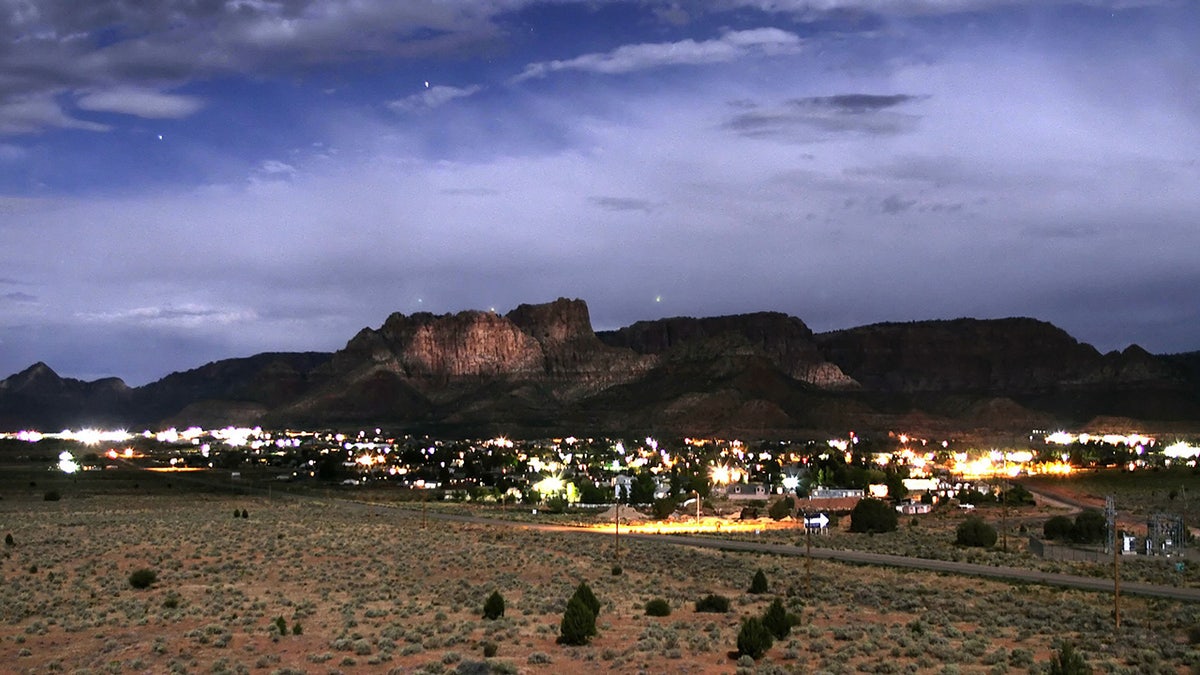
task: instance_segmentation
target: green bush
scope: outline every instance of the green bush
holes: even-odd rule
[[[44,501],[59,501],[61,498],[61,494],[56,490],[50,489],[52,490],[47,490],[44,494]]]
[[[587,608],[592,612],[593,618],[598,617],[600,612],[600,603],[586,582],[580,582],[575,591],[572,597],[580,599]]]
[[[483,619],[494,620],[503,617],[506,609],[506,604],[504,599],[498,590],[494,590],[492,594],[487,598],[483,607]]]
[[[298,636],[303,634],[303,627],[299,621],[295,621],[292,626],[291,630],[292,634]]]
[[[282,616],[278,616],[274,621],[274,626],[278,631],[280,635],[287,635],[288,631],[286,621]]]
[[[576,593],[568,603],[560,625],[560,636],[557,641],[561,644],[574,645],[584,645],[596,634],[595,615],[589,606]]]
[[[1066,540],[1071,538],[1074,524],[1071,518],[1063,515],[1051,517],[1043,524],[1043,535],[1046,540]]]
[[[1078,543],[1099,543],[1105,540],[1107,529],[1107,520],[1103,513],[1095,509],[1085,509],[1076,516],[1071,536],[1072,540]]]
[[[994,545],[997,539],[997,533],[995,528],[985,522],[980,517],[972,516],[960,523],[956,530],[956,545],[989,548]]]
[[[779,598],[775,598],[762,617],[762,623],[775,639],[782,640],[786,638],[790,632],[792,625],[792,619],[788,614],[783,604]]]
[[[771,504],[768,510],[768,515],[774,520],[779,521],[793,514],[794,506],[793,499],[789,496],[786,496]]]
[[[7,533],[5,539],[5,544],[8,546],[14,546],[15,542],[13,537],[11,533]]]
[[[1070,643],[1064,642],[1057,653],[1052,656],[1049,667],[1049,675],[1091,675],[1092,669],[1086,662],[1082,656],[1076,652]]]
[[[767,579],[762,569],[758,569],[753,577],[752,582],[748,590],[749,593],[754,594],[764,594],[768,592],[769,588]]]
[[[730,608],[730,603],[727,597],[714,594],[710,594],[695,603],[695,612],[722,613],[727,613]]]
[[[851,513],[850,531],[858,533],[879,533],[895,531],[898,525],[898,512],[884,501],[872,498],[865,498],[860,500]]]
[[[495,657],[498,652],[498,645],[494,642],[487,641],[482,643],[482,650],[484,657],[489,658]]]
[[[670,615],[671,611],[670,604],[664,599],[658,597],[647,602],[645,606],[645,615],[650,616],[666,617]]]
[[[666,519],[674,513],[678,505],[677,500],[669,497],[660,499],[654,501],[651,510],[654,519],[659,520]]]
[[[739,654],[747,656],[757,660],[767,652],[773,644],[774,640],[769,630],[763,625],[763,621],[755,616],[743,619],[737,639],[737,650]]]
[[[157,578],[157,573],[151,569],[142,568],[132,572],[129,577],[129,584],[136,589],[143,589],[147,588],[156,582]]]

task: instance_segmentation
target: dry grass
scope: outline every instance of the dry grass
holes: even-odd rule
[[[623,542],[622,576],[611,576],[612,542],[604,536],[432,522],[423,530],[419,513],[316,500],[234,498],[211,495],[94,496],[75,500],[69,495],[61,503],[18,498],[0,501],[0,529],[15,536],[0,562],[0,661],[5,672],[128,673],[452,673],[486,660],[496,672],[554,673],[577,672],[727,673],[742,668],[759,672],[996,673],[1040,672],[1058,638],[1070,638],[1100,672],[1180,672],[1200,663],[1200,652],[1186,641],[1187,630],[1200,622],[1200,606],[1127,597],[1123,602],[1123,636],[1113,640],[1108,596],[918,572],[812,562],[812,593],[806,591],[805,560],[696,550],[649,542]],[[741,616],[761,613],[777,594],[804,621],[759,664],[739,666],[731,657]],[[587,580],[603,604],[596,639],[582,648],[554,644],[565,603],[580,580]],[[709,593],[725,594],[734,604],[730,614],[695,614],[694,601]],[[504,619],[481,620],[483,601],[495,589],[508,601]],[[148,590],[130,588],[129,573],[143,567],[157,571],[159,580]],[[760,596],[744,593],[756,568],[765,569],[773,592]],[[673,607],[670,617],[646,617],[645,602],[661,596]],[[248,509],[249,519],[232,518],[235,507]],[[496,645],[496,656],[484,659],[486,644]],[[277,618],[289,629],[280,635]]]

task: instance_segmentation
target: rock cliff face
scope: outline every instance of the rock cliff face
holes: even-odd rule
[[[955,320],[878,324],[817,335],[816,341],[825,357],[868,389],[891,392],[994,392],[1003,393],[1036,391],[1086,377],[1100,362],[1100,354],[1092,347],[1078,342],[1064,331],[1050,324],[1032,319],[1016,318],[995,320],[959,319]]]
[[[668,357],[684,355],[692,351],[715,347],[722,352],[738,348],[762,354],[785,373],[798,380],[826,389],[854,388],[858,385],[836,365],[826,360],[818,349],[813,333],[800,319],[776,312],[761,312],[749,314],[702,318],[680,317],[638,322],[622,329],[600,334],[601,340],[610,345],[630,348],[639,353],[664,355]]]
[[[215,362],[132,390],[116,379],[87,382],[62,378],[42,363],[0,381],[0,428],[56,429],[101,423],[143,428],[164,424],[372,425],[444,434],[506,433],[539,436],[574,433],[639,433],[776,437],[817,435],[848,429],[1000,430],[1004,433],[1100,420],[1140,420],[1200,430],[1200,356],[1191,353],[1160,358],[1136,347],[1103,355],[1050,324],[1030,319],[932,321],[873,325],[816,335],[798,318],[771,312],[706,318],[674,318],[641,322],[616,331],[594,333],[585,302],[561,298],[546,304],[521,305],[504,315],[488,312],[393,314],[378,328],[364,328],[335,354],[267,354]]]

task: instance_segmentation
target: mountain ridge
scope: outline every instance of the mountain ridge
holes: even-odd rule
[[[799,318],[775,311],[711,317],[667,317],[596,333],[584,300],[561,298],[548,303],[519,305],[505,314],[477,310],[389,315],[378,328],[362,328],[337,352],[272,352],[213,362],[134,388],[114,377],[88,382],[60,377],[41,361],[0,381],[0,426],[50,429],[91,424],[134,426],[163,424],[372,425],[464,435],[498,430],[511,435],[647,432],[704,435],[800,436],[848,429],[928,427],[947,430],[1013,433],[1047,425],[1077,426],[1098,419],[1128,419],[1149,426],[1200,430],[1200,352],[1156,357],[1136,345],[1104,354],[1052,324],[1027,317],[886,322],[816,334]]]

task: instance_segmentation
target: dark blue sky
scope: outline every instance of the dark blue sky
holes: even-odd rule
[[[391,311],[498,309],[565,296],[587,299],[597,329],[655,317],[781,310],[821,331],[886,320],[1020,316],[1049,320],[1104,351],[1136,343],[1156,352],[1200,350],[1200,10],[1197,3],[1167,0],[723,0],[719,2],[421,2],[301,0],[98,1],[0,4],[0,378],[42,359],[64,375],[86,378],[115,375],[137,384],[215,359],[269,350],[338,349],[362,326],[378,326]]]

